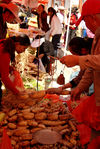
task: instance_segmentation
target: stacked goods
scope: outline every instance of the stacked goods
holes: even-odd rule
[[[11,93],[3,98],[3,111],[6,115],[4,120],[1,123],[0,135],[1,139],[2,137],[3,128],[6,127],[8,136],[10,137],[11,141],[11,143],[14,149],[72,149],[77,148],[81,149],[81,147],[79,137],[79,133],[76,127],[77,123],[73,118],[69,111],[68,112],[67,106],[60,101],[56,102],[56,103],[49,99],[45,98],[43,98],[45,94],[45,91],[38,91],[34,92],[28,91],[26,95],[22,97],[18,97],[16,100],[15,97]],[[43,135],[41,131],[48,133],[48,135],[53,133],[58,135],[61,138],[57,141],[53,141],[53,143],[51,143],[44,137],[43,139],[44,143],[38,140],[41,139],[38,135],[41,134]],[[48,139],[51,136],[47,136]],[[46,145],[45,141],[48,141]],[[9,106],[8,102],[9,103],[11,104]]]

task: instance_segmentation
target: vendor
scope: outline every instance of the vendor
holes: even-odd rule
[[[12,91],[15,95],[22,94],[17,89],[10,79],[9,76],[10,67],[10,63],[15,61],[15,50],[18,54],[24,52],[26,48],[30,45],[30,41],[28,36],[24,34],[20,34],[22,35],[10,37],[6,39],[0,40],[0,76],[1,78],[0,85],[2,80],[3,84],[4,82],[5,87]],[[0,106],[1,104],[2,92],[1,94],[0,92]]]
[[[83,70],[85,69],[86,71],[84,76],[76,88],[71,93],[71,98],[72,100],[76,100],[79,95],[84,91],[93,83],[94,83],[94,95],[87,99],[86,103],[81,110],[82,112],[76,114],[78,115],[80,114],[81,121],[90,127],[92,131],[91,132],[91,139],[90,141],[98,136],[99,136],[100,139],[100,1],[98,0],[88,0],[83,4],[81,17],[79,19],[76,25],[80,25],[78,24],[83,20],[85,21],[87,28],[89,28],[92,33],[95,33],[95,36],[93,42],[91,51],[91,55],[82,56],[70,55],[65,56],[61,58],[60,62],[68,67],[72,67],[76,65],[79,65]],[[100,144],[99,144],[98,148],[100,148]],[[95,142],[97,143],[100,143],[100,140],[99,142]],[[84,116],[84,121],[83,119]],[[97,140],[96,138],[95,141]],[[88,110],[88,114],[87,112]],[[95,149],[97,149],[96,147]]]
[[[0,3],[0,39],[2,39],[6,38],[7,30],[7,22],[10,23],[14,23],[12,22],[16,23],[20,23],[21,22],[18,16],[19,9],[15,4],[11,3],[8,4],[4,3]]]
[[[45,10],[45,8],[43,4],[40,4],[36,10],[35,9],[34,7],[31,11],[31,12],[36,15],[37,15],[37,18],[38,28],[42,29],[45,33],[46,32],[49,30],[49,26],[47,22],[47,14]]]

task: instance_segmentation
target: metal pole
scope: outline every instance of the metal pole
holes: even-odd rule
[[[68,21],[67,31],[66,38],[65,48],[64,52],[65,50],[64,55],[66,55],[66,51],[68,44],[68,40],[69,30],[70,22],[71,10],[72,4],[72,0],[70,0],[70,8]]]

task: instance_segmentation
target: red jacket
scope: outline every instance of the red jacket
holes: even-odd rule
[[[9,89],[15,94],[19,92],[16,88],[15,86],[11,81],[9,77],[9,73],[10,61],[10,57],[9,53],[6,52],[5,54],[3,51],[3,43],[0,43],[0,74],[2,82],[3,82],[7,89],[8,88]]]

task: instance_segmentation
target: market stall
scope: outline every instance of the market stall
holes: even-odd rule
[[[68,149],[77,147],[77,148],[81,149],[82,148],[80,142],[79,136],[79,132],[77,128],[77,122],[73,117],[68,108],[66,104],[63,104],[58,95],[52,95],[46,94],[45,90],[41,91],[36,91],[32,90],[27,90],[26,94],[24,96],[16,98],[16,97],[10,92],[3,97],[3,111],[4,115],[1,122],[0,137],[1,139],[4,129],[5,128],[6,128],[7,134],[11,140],[11,144],[14,149],[18,149],[25,148],[23,149],[29,148],[33,148],[38,149],[36,148],[44,149],[42,148],[49,149],[47,148],[55,149],[59,149],[68,148]]]

